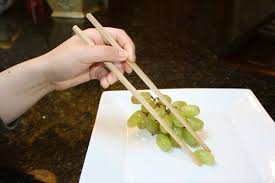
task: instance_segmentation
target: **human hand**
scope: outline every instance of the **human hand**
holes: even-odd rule
[[[53,86],[55,90],[63,90],[97,78],[103,88],[107,88],[116,82],[117,78],[111,73],[105,69],[104,64],[105,61],[113,62],[116,67],[123,73],[125,72],[129,73],[133,72],[131,68],[125,60],[135,61],[135,45],[129,36],[123,30],[114,28],[105,28],[120,45],[124,49],[118,49],[108,45],[107,46],[99,33],[98,33],[96,29],[88,29],[83,32],[96,44],[94,47],[87,45],[75,35],[70,38],[54,49],[46,54],[42,56],[44,61],[45,75],[48,80]]]

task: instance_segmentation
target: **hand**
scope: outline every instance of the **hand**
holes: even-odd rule
[[[96,44],[93,48],[86,44],[75,35],[48,53],[42,56],[44,61],[45,75],[48,80],[53,86],[55,90],[63,90],[75,86],[93,79],[98,79],[103,88],[107,88],[116,82],[117,78],[111,73],[105,69],[103,62],[108,61],[113,62],[116,67],[123,73],[126,72],[131,74],[132,70],[125,60],[129,59],[131,61],[135,61],[135,45],[126,32],[120,29],[112,28],[105,28],[120,45],[124,49],[117,49],[107,45],[105,43],[101,36],[96,29],[88,29],[83,32]]]
[[[25,112],[39,100],[44,96],[54,90],[63,90],[88,81],[92,79],[99,79],[102,87],[106,88],[117,81],[116,77],[105,69],[103,63],[106,61],[113,62],[118,69],[123,73],[125,72],[129,73],[132,71],[128,64],[124,61],[128,60],[135,61],[135,48],[134,44],[127,34],[123,30],[112,28],[106,28],[106,32],[107,30],[121,46],[124,49],[117,49],[105,44],[98,32],[94,29],[90,29],[83,31],[87,36],[95,42],[96,46],[92,47],[86,44],[75,35],[51,51],[39,57],[18,64],[0,73],[0,104],[6,104],[4,105],[0,105],[0,118],[7,124],[14,120]]]

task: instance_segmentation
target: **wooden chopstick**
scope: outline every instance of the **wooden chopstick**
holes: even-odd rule
[[[127,61],[130,66],[137,74],[156,95],[158,96],[162,103],[164,103],[171,112],[181,123],[187,130],[205,150],[210,151],[208,147],[201,139],[197,134],[184,119],[180,115],[176,110],[163,96],[159,90],[156,86],[140,68],[135,62]],[[86,16],[87,18],[95,27],[102,36],[104,38],[113,46],[117,48],[121,48],[121,47],[108,32],[104,30],[104,28],[96,19],[90,12]]]
[[[197,165],[201,165],[200,161],[198,161],[196,157],[193,153],[188,147],[186,143],[177,136],[174,132],[167,124],[159,115],[141,95],[136,89],[125,77],[112,63],[108,62],[103,62],[106,66],[120,81],[132,94],[153,116],[163,127],[172,137],[180,146],[181,148],[189,154]],[[78,35],[81,40],[91,46],[95,45],[83,32],[79,27],[75,25],[73,28],[74,32]]]

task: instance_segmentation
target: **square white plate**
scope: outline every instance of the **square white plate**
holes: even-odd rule
[[[216,165],[211,167],[205,166],[199,167],[195,165],[187,154],[177,148],[170,153],[164,153],[158,148],[155,142],[155,138],[148,134],[135,128],[131,129],[127,128],[127,120],[131,114],[139,108],[139,105],[133,105],[130,100],[131,94],[127,91],[109,91],[103,93],[101,99],[95,124],[82,171],[79,183],[190,183],[270,183],[275,182],[275,129],[274,122],[251,91],[246,89],[165,89],[161,92],[172,97],[173,101],[178,100],[183,100],[189,103],[198,105],[202,111],[199,117],[205,122],[204,132],[202,135],[206,143],[214,153],[216,160]]]

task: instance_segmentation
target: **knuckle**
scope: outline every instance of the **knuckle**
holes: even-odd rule
[[[115,60],[119,60],[120,56],[120,51],[118,49],[114,49],[113,52],[113,57]]]
[[[108,47],[104,47],[102,51],[103,51],[103,53],[107,56],[105,57],[109,58],[111,54],[110,52],[111,52],[109,48]]]
[[[94,28],[88,28],[83,31],[87,33],[92,33],[94,30]]]
[[[135,51],[136,47],[134,43],[132,43],[132,46],[131,44],[133,51]]]
[[[126,31],[123,29],[118,29],[121,34],[126,34]]]
[[[87,51],[85,46],[74,46],[74,49],[80,56],[84,56],[86,52]]]
[[[118,58],[119,52],[119,50],[115,49],[114,49],[111,47],[105,47],[103,51],[105,52],[107,58],[111,59],[115,59]]]

